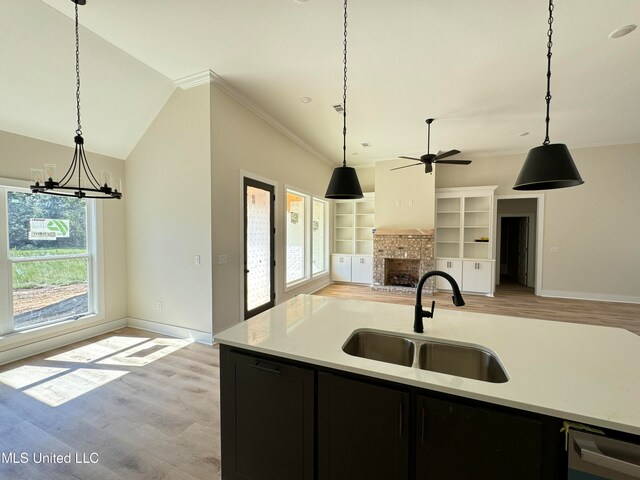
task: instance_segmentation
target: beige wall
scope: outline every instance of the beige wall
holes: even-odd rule
[[[640,178],[640,144],[623,145],[577,149],[571,149],[571,153],[586,184],[576,187],[543,192],[545,205],[544,224],[542,282],[543,295],[640,302],[640,257],[637,246],[640,235],[640,216],[637,209],[640,204],[640,190],[637,183]],[[513,191],[512,187],[525,158],[524,154],[485,158],[476,158],[471,165],[454,169],[442,169],[437,176],[437,188],[498,184],[497,195],[511,195],[525,192]],[[552,253],[552,246],[558,252]]]
[[[243,243],[242,232],[243,217],[241,207],[241,170],[274,181],[277,185],[276,214],[276,302],[281,302],[297,294],[311,292],[329,282],[328,275],[289,292],[284,292],[284,259],[285,255],[284,234],[284,195],[285,185],[319,197],[323,197],[333,168],[323,163],[248,109],[216,87],[211,86],[211,136],[213,192],[212,200],[213,248],[213,259],[220,255],[227,255],[228,263],[219,265],[214,260],[213,277],[214,332],[218,332],[241,321],[241,274],[243,267],[241,263]]]
[[[376,171],[375,166],[367,166],[365,167],[355,167],[361,187],[363,192],[375,192],[375,173]]]
[[[392,171],[389,169],[409,164],[408,160],[392,160],[375,163],[375,228],[434,228],[435,184],[436,174],[425,174],[423,166],[419,166]]]
[[[128,317],[172,325],[210,334],[212,329],[211,270],[211,203],[209,86],[201,86],[188,90],[176,90],[126,161],[128,185],[127,196]],[[200,255],[201,265],[195,265],[195,255]],[[162,311],[156,308],[157,301],[162,302]]]
[[[124,200],[106,200],[101,202],[103,221],[104,288],[105,296],[105,322],[126,317],[126,259],[125,236],[125,206],[127,202],[127,186],[125,182],[125,166],[122,160],[87,152],[87,157],[94,173],[99,174],[100,170],[110,171],[114,179],[123,179]],[[73,157],[74,149],[69,146],[64,146],[6,132],[0,130],[0,177],[12,179],[30,181],[31,168],[42,169],[45,162],[57,165],[58,174],[64,174]],[[73,131],[70,131],[69,144],[73,146]],[[90,147],[90,139],[87,137],[87,147]]]

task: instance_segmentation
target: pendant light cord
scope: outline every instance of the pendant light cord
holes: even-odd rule
[[[74,0],[75,6],[75,25],[76,47],[76,94],[77,116],[77,127],[76,134],[81,137],[82,131],[80,113],[80,77],[79,54],[79,32],[78,9],[78,3]]]
[[[344,55],[343,60],[344,67],[343,88],[343,167],[346,167],[346,145],[347,123],[347,0],[344,0],[344,29],[343,52]]]
[[[553,44],[552,41],[552,36],[553,32],[552,25],[554,20],[553,15],[554,6],[553,4],[553,0],[549,0],[549,15],[548,24],[549,26],[547,34],[548,38],[547,48],[548,46],[547,61],[548,59],[547,68],[547,90],[545,98],[546,102],[546,116],[545,120],[546,124],[546,133],[543,145],[547,145],[550,143],[549,134],[550,110],[550,102],[552,97],[550,90],[551,68],[551,62],[552,54],[551,49]]]

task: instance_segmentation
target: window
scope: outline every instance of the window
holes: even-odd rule
[[[328,269],[328,203],[323,200],[287,188],[286,195],[286,283],[287,287],[319,275],[327,273]]]
[[[302,280],[306,278],[306,256],[307,252],[306,243],[306,212],[308,196],[287,189],[286,200],[286,208],[287,212],[286,225],[286,281],[287,285]]]
[[[69,197],[33,194],[25,190],[2,188],[0,192],[6,205],[6,219],[0,227],[0,235],[5,235],[8,241],[4,252],[0,252],[0,260],[6,264],[10,276],[4,292],[0,288],[0,296],[8,301],[9,309],[0,310],[4,318],[0,318],[0,326],[3,332],[28,329],[65,320],[74,319],[94,313],[93,282],[92,278],[94,251],[92,244],[92,201]]]
[[[328,202],[314,198],[313,200],[312,217],[312,274],[316,275],[327,271],[327,242],[327,230]]]

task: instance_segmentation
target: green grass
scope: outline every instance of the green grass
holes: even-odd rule
[[[43,288],[49,286],[62,286],[80,283],[86,283],[88,278],[87,259],[81,258],[50,261],[40,261],[13,263],[13,289],[24,289]],[[64,255],[86,253],[80,249],[52,249],[50,250],[37,250],[11,251],[10,256],[14,258],[19,257],[38,257],[47,255]]]

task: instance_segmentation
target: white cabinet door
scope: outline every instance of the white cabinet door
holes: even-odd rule
[[[351,281],[355,283],[371,284],[373,279],[373,260],[371,256],[353,256],[351,265],[352,269],[351,274]]]
[[[461,260],[454,260],[436,259],[436,269],[445,272],[452,276],[460,288],[462,288],[463,270]],[[449,282],[443,278],[438,276],[436,279],[436,288],[439,290],[443,290],[452,291],[451,286]]]
[[[352,277],[351,266],[352,265],[350,256],[338,255],[331,255],[331,277],[332,281],[345,282],[351,282]]]
[[[492,266],[492,262],[484,261],[465,260],[463,263],[463,274],[462,291],[477,293],[491,293]]]

